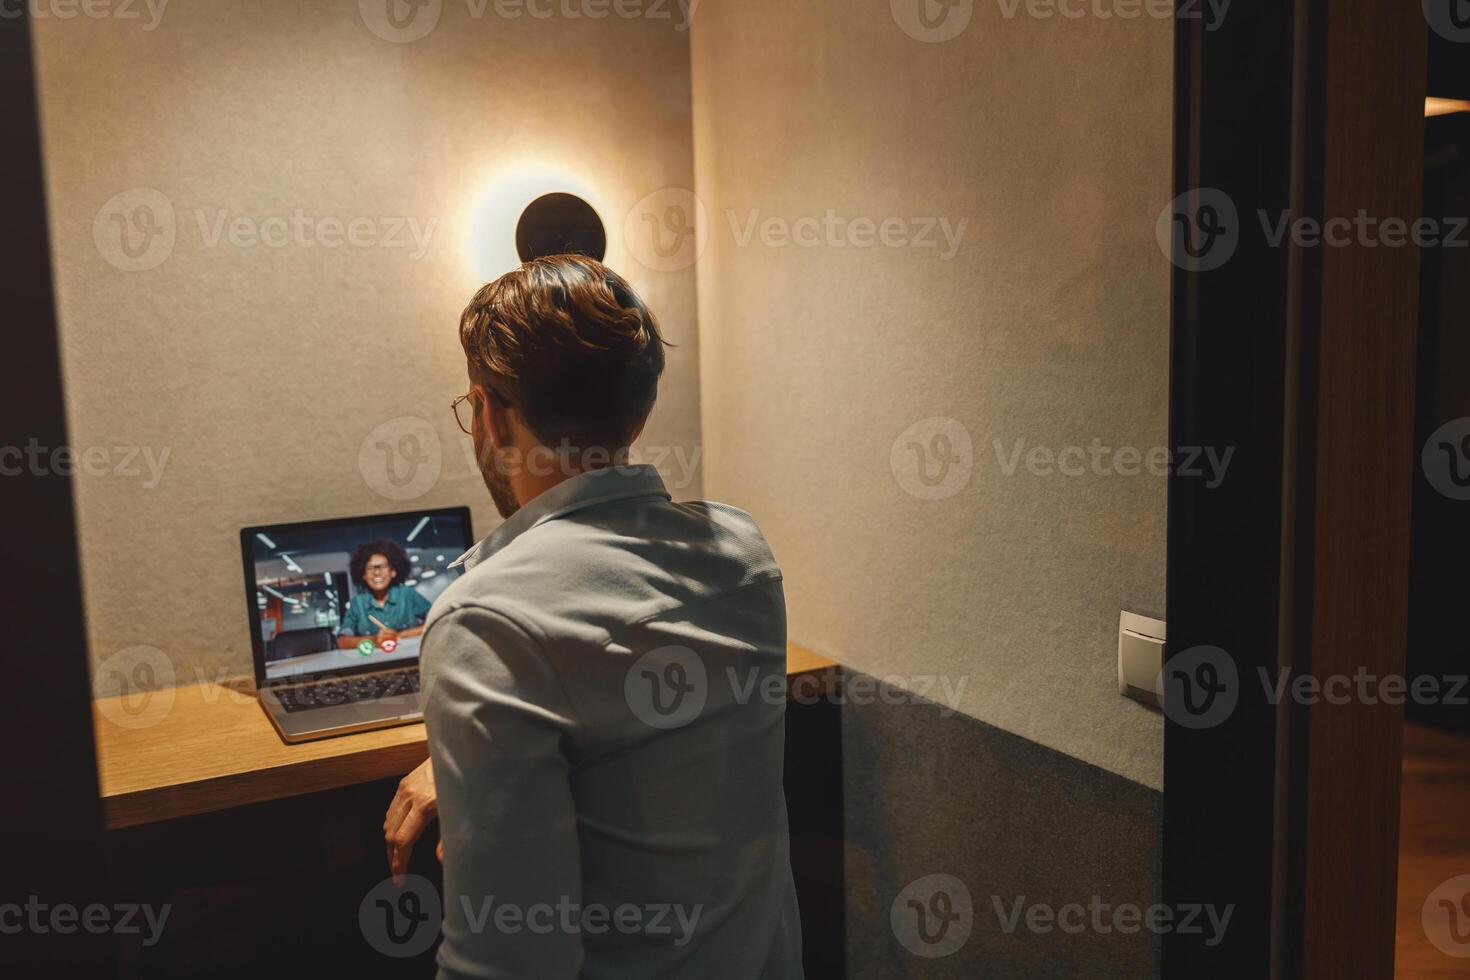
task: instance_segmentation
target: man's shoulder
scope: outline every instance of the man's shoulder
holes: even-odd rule
[[[707,553],[746,567],[754,578],[780,577],[780,572],[774,555],[756,519],[748,512],[730,504],[708,500],[696,500],[672,505],[703,525],[702,544]]]
[[[645,614],[650,604],[689,602],[732,590],[754,581],[780,579],[779,567],[752,515],[725,503],[702,500],[631,508],[596,508],[550,520],[530,529],[456,578],[435,602],[429,617],[430,624],[465,606],[492,609],[517,622],[551,630],[557,621],[591,614],[611,619]]]
[[[733,505],[713,500],[695,500],[669,504],[676,508],[685,508],[694,513],[702,515],[709,521],[729,527],[734,530],[749,532],[759,535],[760,531],[755,518],[747,512]]]
[[[630,553],[636,553],[639,561],[665,553],[670,561],[681,555],[719,557],[738,552],[769,556],[770,549],[753,515],[737,507],[713,500],[673,501],[663,500],[631,506],[612,505],[576,512],[536,525],[474,570],[509,577],[549,576],[560,579],[580,568],[597,577],[599,563],[626,562]]]
[[[727,503],[711,500],[696,500],[669,504],[673,508],[689,514],[693,519],[702,521],[737,539],[748,541],[752,547],[767,548],[766,541],[755,517],[747,511]]]

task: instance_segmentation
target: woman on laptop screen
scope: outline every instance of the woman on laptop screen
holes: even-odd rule
[[[350,559],[350,571],[353,579],[364,587],[353,594],[343,613],[338,636],[338,648],[349,649],[369,643],[391,653],[396,647],[399,639],[417,636],[423,632],[423,623],[431,604],[416,590],[404,584],[411,577],[411,567],[405,551],[393,540],[379,539],[357,546]]]

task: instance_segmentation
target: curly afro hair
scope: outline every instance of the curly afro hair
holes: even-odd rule
[[[373,555],[383,555],[396,573],[394,584],[401,584],[411,578],[412,568],[406,553],[398,543],[389,539],[379,539],[357,546],[350,559],[350,570],[353,582],[358,585],[362,583],[366,565]]]

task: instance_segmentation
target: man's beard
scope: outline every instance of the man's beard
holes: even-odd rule
[[[476,436],[476,457],[485,483],[497,510],[504,519],[510,518],[520,507],[510,482],[509,476],[497,466],[497,454],[487,445],[482,446]]]

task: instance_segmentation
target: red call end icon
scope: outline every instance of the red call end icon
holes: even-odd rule
[[[387,638],[381,641],[380,645],[384,652],[391,653],[395,651],[398,645],[398,641],[394,638]]]

